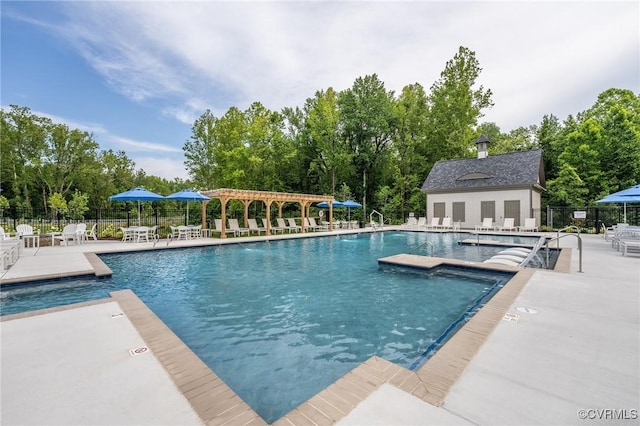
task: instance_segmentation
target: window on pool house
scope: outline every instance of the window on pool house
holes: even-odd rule
[[[465,222],[465,202],[454,202],[452,203],[453,215],[453,222]]]

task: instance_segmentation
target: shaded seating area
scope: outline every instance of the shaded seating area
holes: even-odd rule
[[[268,218],[272,217],[271,213],[271,209],[274,203],[278,208],[278,218],[282,218],[282,208],[285,203],[296,203],[300,205],[301,220],[304,225],[304,219],[310,217],[310,207],[314,204],[324,202],[329,204],[328,230],[333,230],[333,209],[332,204],[334,200],[334,196],[260,191],[220,188],[220,189],[201,191],[202,194],[210,198],[210,200],[204,200],[202,204],[202,226],[206,227],[206,207],[208,203],[215,199],[220,201],[221,207],[220,213],[221,217],[220,227],[215,230],[220,233],[220,238],[226,238],[227,234],[227,205],[230,200],[236,200],[242,203],[244,208],[244,217],[247,228],[240,228],[236,218],[232,228],[231,218],[229,221],[229,227],[233,229],[237,225],[237,230],[246,229],[248,234],[249,207],[251,203],[258,201],[264,203],[266,210],[265,216]],[[271,235],[272,231],[271,223],[268,220],[265,224],[265,235]],[[292,230],[284,227],[278,221],[278,227],[283,230],[288,229],[290,233]],[[305,228],[296,224],[296,229],[305,232]],[[241,235],[246,232],[237,232],[233,235]]]

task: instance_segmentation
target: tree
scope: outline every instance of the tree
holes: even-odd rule
[[[89,210],[88,203],[88,196],[76,190],[73,195],[72,198],[68,203],[68,211],[73,219],[77,220],[82,219],[85,213]]]
[[[65,214],[68,212],[68,208],[67,203],[65,199],[61,194],[56,192],[51,195],[48,200],[48,205],[51,209],[53,213],[54,217],[60,214]]]
[[[483,110],[494,106],[491,99],[492,91],[481,86],[473,89],[482,70],[479,65],[474,52],[465,47],[460,47],[457,54],[452,59],[448,61],[438,81],[433,84],[428,100],[429,108],[427,118],[428,122],[427,127],[429,131],[427,136],[426,157],[431,165],[440,159],[449,159],[469,156],[473,151],[472,141],[475,135],[474,128],[477,124],[478,119],[483,116]]]
[[[421,147],[425,146],[427,133],[426,124],[427,96],[422,86],[418,83],[404,87],[399,97],[394,104],[394,123],[396,127],[396,131],[393,136],[394,159],[391,172],[393,181],[392,188],[383,187],[376,197],[378,205],[384,208],[393,210],[393,216],[405,217],[406,209],[410,211],[422,210],[424,205],[424,194],[420,191],[421,183],[427,175],[429,170],[424,157],[425,152]],[[391,211],[382,211],[385,216],[389,215]],[[393,207],[391,203],[390,196],[393,198]]]
[[[185,167],[195,185],[208,188],[215,188],[216,183],[215,178],[217,163],[217,159],[215,155],[216,136],[215,129],[218,120],[208,108],[194,123],[192,127],[192,134],[189,140],[184,144],[183,149],[185,157]]]
[[[350,180],[354,184],[362,179],[362,190],[356,190],[356,194],[362,194],[364,202],[363,210],[366,217],[366,199],[372,199],[372,195],[382,179],[382,173],[377,173],[383,169],[384,162],[388,160],[387,154],[391,143],[394,131],[393,118],[393,92],[387,92],[376,74],[357,78],[352,88],[342,91],[338,98],[338,106],[340,113],[340,122],[341,136],[350,148],[355,168]]]
[[[307,128],[315,150],[315,157],[311,162],[309,170],[318,175],[322,187],[328,189],[325,191],[335,196],[337,180],[346,176],[344,169],[350,164],[352,156],[342,138],[339,137],[339,117],[337,95],[334,89],[330,88],[325,91],[317,91],[315,98],[307,101],[308,116],[306,122]]]

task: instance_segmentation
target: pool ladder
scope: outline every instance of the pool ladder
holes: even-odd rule
[[[410,254],[416,254],[423,246],[428,245],[430,248],[430,256],[433,257],[434,253],[434,245],[432,242],[428,241],[425,242],[421,244],[413,250],[412,250]]]

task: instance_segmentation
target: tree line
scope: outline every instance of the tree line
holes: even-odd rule
[[[484,133],[491,141],[490,154],[543,148],[547,187],[543,203],[556,206],[585,206],[608,194],[640,182],[640,96],[629,90],[612,88],[601,93],[589,109],[569,116],[562,123],[554,114],[545,115],[540,123],[503,132],[496,123],[480,122],[486,110],[493,106],[491,90],[476,84],[482,70],[473,51],[461,46],[428,91],[419,83],[407,85],[398,93],[388,90],[376,74],[358,77],[350,88],[340,91],[329,88],[319,90],[300,107],[288,107],[273,112],[256,101],[245,110],[232,106],[219,118],[207,109],[193,124],[190,137],[183,145],[188,180],[175,179],[171,181],[146,174],[123,151],[101,150],[91,134],[33,115],[28,108],[15,106],[1,112],[2,159],[0,166],[2,197],[13,206],[50,208],[50,200],[54,193],[69,201],[84,194],[90,208],[108,207],[108,196],[138,186],[164,194],[188,187],[200,189],[229,188],[324,194],[330,194],[341,200],[352,198],[380,211],[391,220],[403,220],[409,212],[425,212],[425,195],[419,188],[436,161],[475,156],[474,139]]]

